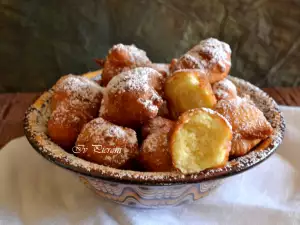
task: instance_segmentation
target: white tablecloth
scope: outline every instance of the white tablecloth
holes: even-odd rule
[[[81,183],[77,179],[72,173],[56,166],[47,161],[35,152],[24,137],[16,139],[7,144],[0,152],[0,224],[144,224],[206,224],[210,225],[219,224],[253,224],[300,224],[300,108],[282,107],[287,124],[287,130],[284,141],[277,153],[263,163],[251,170],[228,179],[215,192],[193,204],[173,208],[150,210],[129,208],[121,206],[98,197]]]

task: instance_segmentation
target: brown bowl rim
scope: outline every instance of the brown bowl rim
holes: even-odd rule
[[[239,157],[230,161],[225,167],[212,169],[208,169],[196,174],[184,175],[178,172],[144,172],[116,169],[96,164],[77,157],[65,151],[57,145],[53,143],[46,134],[46,127],[35,126],[43,120],[43,111],[48,107],[53,90],[51,89],[43,93],[28,109],[25,114],[24,123],[24,132],[29,142],[38,153],[51,162],[59,166],[72,171],[78,174],[93,178],[105,180],[125,184],[147,185],[158,186],[187,184],[188,183],[197,183],[210,180],[221,179],[241,173],[263,162],[275,152],[277,148],[282,142],[285,130],[285,124],[283,116],[276,102],[266,93],[257,87],[242,79],[230,76],[227,77],[235,83],[239,90],[250,96],[256,105],[262,110],[274,129],[274,134],[269,138],[263,141],[253,150],[244,156]],[[101,75],[101,69],[88,76],[91,79],[99,78]]]

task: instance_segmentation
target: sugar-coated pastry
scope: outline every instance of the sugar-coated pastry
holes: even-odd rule
[[[222,99],[233,99],[237,97],[238,96],[236,86],[229,80],[225,78],[225,79],[222,80],[217,82],[212,85],[213,91],[216,97],[217,101],[221,100]]]
[[[206,75],[199,70],[186,69],[177,71],[171,76],[166,80],[164,88],[164,93],[167,100],[170,113],[175,120],[178,116],[182,113],[190,109],[204,107],[209,108],[213,108],[216,103],[216,99],[214,95],[210,84]]]
[[[144,140],[141,148],[139,157],[139,161],[141,165],[146,171],[153,172],[164,172],[171,171],[173,170],[172,161],[169,149],[168,138],[168,133],[163,131],[158,131],[148,135],[146,139]]]
[[[96,83],[85,77],[73,75],[67,75],[60,78],[54,86],[53,89],[53,94],[51,100],[51,105],[52,113],[48,122],[48,135],[55,143],[68,150],[74,146],[77,137],[84,124],[97,116],[99,110],[102,97],[102,88]]]
[[[138,143],[135,131],[129,128],[118,126],[107,121],[102,118],[97,118],[84,125],[77,139],[76,143],[76,147],[73,152],[79,157],[98,164],[108,166],[115,168],[122,168],[126,167],[131,160],[135,159],[138,155],[139,151],[138,147]]]
[[[240,156],[245,154],[251,150],[259,141],[264,139],[268,137],[272,134],[273,130],[272,126],[267,120],[264,115],[250,100],[246,98],[236,97],[238,98],[227,100],[222,100],[217,103],[215,110],[224,116],[230,123],[232,125],[233,133],[232,149],[230,153],[231,156]]]
[[[51,140],[66,150],[71,150],[75,143],[78,135],[80,131],[84,124],[85,124],[94,118],[97,114],[97,109],[93,108],[93,106],[88,102],[83,102],[77,99],[73,99],[72,101],[65,101],[58,105],[52,113],[48,121],[48,134]]]
[[[72,75],[66,75],[61,77],[54,86],[53,89],[54,92],[51,101],[51,107],[53,111],[60,102],[64,102],[68,99],[77,99],[81,101],[89,102],[95,106],[93,107],[100,107],[102,96],[102,89],[96,82],[92,81],[87,78],[82,76]]]
[[[236,157],[245,155],[246,154],[258,144],[263,140],[261,139],[248,139],[244,138],[238,133],[234,133],[233,135],[232,144],[230,152],[230,156]]]
[[[142,50],[138,48],[134,45],[128,45],[119,44],[115,45],[110,49],[103,66],[103,71],[102,75],[101,84],[102,86],[106,86],[113,77],[126,70],[132,69],[138,67],[143,67],[151,65],[151,62],[147,56],[145,51]]]
[[[215,110],[221,114],[229,121],[232,126],[234,132],[241,134],[244,138],[266,138],[271,135],[273,131],[272,127],[265,117],[262,111],[259,110],[253,103],[249,102],[249,100],[245,98],[237,97],[236,99],[228,100],[222,100],[217,103]]]
[[[144,140],[148,135],[159,131],[162,132],[168,133],[173,127],[175,123],[174,121],[158,116],[154,118],[149,120],[148,122],[143,125],[142,130],[142,136]]]
[[[231,126],[227,120],[220,114],[208,108],[199,108],[187,111],[180,116],[171,135],[170,142],[170,148],[173,166],[185,174],[196,173],[206,169],[224,166],[227,162],[231,145],[232,133]]]
[[[210,83],[214,83],[223,79],[227,76],[229,71],[231,67],[231,51],[230,46],[226,43],[218,40],[214,38],[209,38],[202,41],[197,45],[195,46],[179,59],[173,59],[170,67],[172,72],[182,69],[199,69],[208,74],[209,79]]]
[[[119,125],[132,128],[137,128],[150,119],[156,117],[161,106],[163,102],[161,95],[162,91],[164,78],[161,74],[152,68],[144,67],[140,67],[127,71],[123,72],[112,79],[107,86],[105,91],[104,91],[102,104],[100,110],[100,116],[113,123]]]

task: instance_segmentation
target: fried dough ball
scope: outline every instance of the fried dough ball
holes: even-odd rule
[[[76,142],[76,147],[74,151],[75,155],[79,157],[98,164],[107,166],[115,168],[122,168],[127,166],[130,161],[138,156],[139,151],[138,147],[138,143],[135,131],[131,129],[115,125],[107,121],[102,118],[96,118],[85,125],[79,135]]]
[[[200,42],[199,44],[195,46],[179,59],[173,59],[170,67],[171,73],[181,69],[199,69],[208,74],[209,79],[210,83],[214,83],[223,79],[227,76],[229,71],[231,67],[231,51],[230,46],[226,43],[218,40],[214,38],[210,38]]]
[[[168,133],[173,127],[175,123],[174,121],[158,116],[154,118],[149,120],[147,123],[143,125],[142,130],[142,136],[144,140],[148,135],[159,131],[162,132]]]
[[[247,153],[260,141],[267,138],[273,133],[273,129],[271,125],[267,120],[264,115],[250,100],[246,98],[236,97],[238,98],[227,100],[222,100],[217,103],[215,110],[224,116],[230,123],[232,125],[233,133],[232,149],[230,152],[230,156],[239,156],[243,155]]]
[[[115,45],[110,49],[106,59],[104,63],[104,66],[102,75],[101,84],[102,86],[106,86],[113,77],[124,71],[138,67],[143,67],[151,65],[151,62],[147,56],[145,51],[139,49],[134,45],[128,45],[118,44],[116,45]]]
[[[51,105],[52,113],[48,122],[48,135],[54,142],[69,151],[74,145],[77,137],[83,125],[92,119],[97,116],[99,110],[102,97],[102,90],[100,86],[87,78],[73,75],[66,75],[59,79],[53,88],[54,92],[51,99]]]
[[[229,80],[225,78],[225,79],[222,80],[217,82],[212,85],[212,88],[217,100],[218,101],[222,99],[232,99],[237,98],[237,90],[235,85]]]
[[[231,145],[232,133],[231,127],[227,120],[220,114],[210,109],[204,108],[199,108],[190,110],[182,114],[175,125],[174,131],[171,135],[170,144],[171,155],[174,167],[178,169],[185,174],[196,173],[208,168],[212,168],[224,166],[227,162]]]
[[[55,110],[52,113],[48,121],[48,134],[51,140],[66,150],[70,150],[74,145],[79,134],[84,124],[85,124],[94,118],[97,114],[97,109],[93,108],[91,104],[87,102],[82,102],[77,99],[70,101],[65,101],[57,106]]]
[[[51,110],[55,110],[57,106],[60,102],[65,102],[68,98],[70,102],[73,99],[77,99],[83,102],[83,101],[90,102],[95,108],[100,107],[102,96],[102,88],[95,82],[85,77],[73,75],[65,75],[59,79],[53,88],[54,92],[51,101]]]
[[[168,138],[168,133],[163,131],[159,131],[149,134],[147,137],[143,142],[140,153],[139,157],[139,161],[141,165],[146,171],[153,172],[164,172],[171,171],[173,170],[172,161],[169,149]]]
[[[168,106],[173,119],[177,118],[180,114],[190,109],[204,107],[209,108],[213,108],[216,103],[216,99],[214,95],[210,84],[208,80],[206,75],[202,73],[198,70],[181,70],[176,72],[166,80],[164,89],[165,93],[165,97],[168,102]]]
[[[122,73],[114,77],[107,86],[103,96],[102,104],[100,110],[100,116],[113,123],[118,125],[133,128],[137,128],[150,119],[156,117],[159,109],[163,102],[161,95],[162,91],[163,81],[163,76],[154,69],[143,67],[139,67]]]

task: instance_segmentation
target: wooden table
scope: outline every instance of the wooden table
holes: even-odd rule
[[[0,149],[8,142],[13,139],[17,137],[23,136],[23,117],[26,110],[30,105],[41,93],[16,93],[12,94],[8,93],[9,94],[0,94]],[[300,88],[265,88],[264,90],[278,102],[276,103],[283,105],[296,106],[300,106]]]

